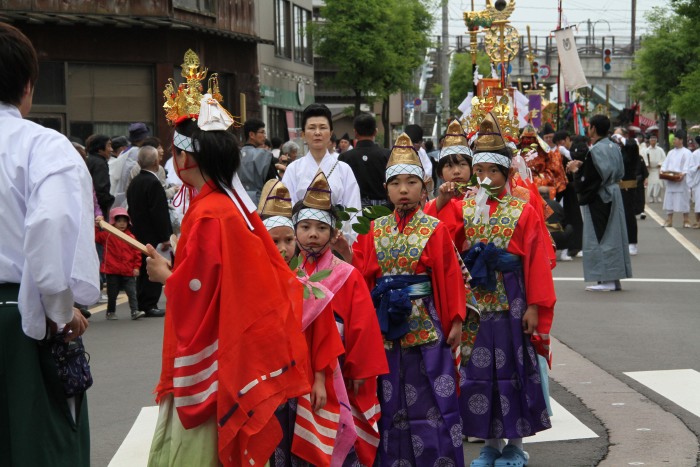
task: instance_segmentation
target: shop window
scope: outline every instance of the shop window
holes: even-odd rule
[[[294,58],[295,60],[303,63],[312,64],[312,49],[308,27],[311,17],[311,12],[298,6],[294,6]]]
[[[291,33],[290,2],[287,0],[275,0],[275,51],[276,55],[290,59],[292,58],[291,39]]]

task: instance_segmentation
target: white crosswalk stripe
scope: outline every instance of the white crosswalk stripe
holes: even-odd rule
[[[110,463],[108,467],[145,467],[147,464],[151,441],[154,433],[158,415],[158,406],[143,407],[127,436]],[[524,439],[524,443],[535,443],[594,438],[598,437],[594,432],[554,399],[550,399],[554,415],[551,419],[553,428]]]
[[[700,372],[692,369],[679,369],[677,370],[643,371],[637,372],[626,372],[625,374],[635,380],[688,411],[699,417],[700,415]]]

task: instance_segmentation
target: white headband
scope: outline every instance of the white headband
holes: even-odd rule
[[[473,157],[472,164],[475,165],[479,163],[491,163],[496,164],[502,166],[506,168],[510,168],[511,164],[511,158],[508,157],[501,154],[489,152],[482,152],[476,153]]]
[[[281,227],[288,227],[294,230],[294,225],[291,219],[287,217],[281,216],[273,216],[263,220],[263,223],[268,231],[274,228]]]
[[[423,167],[412,164],[398,164],[387,167],[385,175],[385,178],[387,181],[391,178],[397,175],[402,175],[402,174],[418,176],[422,181],[424,177],[424,172]]]
[[[450,155],[463,155],[467,157],[472,157],[472,151],[469,147],[462,145],[456,145],[454,146],[449,146],[442,149],[439,154],[439,159],[443,158]]]
[[[189,137],[183,135],[175,131],[173,137],[173,143],[176,148],[189,152],[194,152],[194,144],[193,140]]]
[[[294,225],[298,224],[301,220],[314,220],[322,222],[327,224],[332,227],[334,226],[331,214],[326,211],[313,208],[303,208],[293,216],[293,221]]]

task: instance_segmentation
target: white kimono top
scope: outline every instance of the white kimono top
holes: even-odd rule
[[[331,198],[333,206],[339,204],[345,207],[352,207],[361,210],[361,200],[359,187],[353,172],[349,165],[338,160],[338,154],[331,154],[327,152],[319,166],[310,153],[292,162],[287,168],[282,179],[283,184],[289,189],[293,205],[304,197],[307,189],[320,167],[328,179],[331,190]],[[358,234],[353,231],[351,227],[353,219],[343,224],[342,232],[352,246]]]
[[[0,103],[0,218],[2,222],[2,246],[0,250],[0,283],[20,283],[18,306],[21,314],[23,331],[28,336],[38,340],[45,337],[47,317],[61,326],[73,319],[73,302],[90,305],[99,299],[99,264],[94,241],[94,211],[91,178],[85,163],[66,137],[55,131],[23,119],[15,106]]]
[[[688,168],[692,154],[689,149],[683,147],[678,149],[674,148],[669,151],[666,158],[662,164],[661,171],[666,171],[681,172],[686,174],[686,176],[682,181],[678,182],[666,181],[666,193],[683,193],[687,190]]]

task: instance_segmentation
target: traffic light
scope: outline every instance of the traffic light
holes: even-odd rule
[[[612,51],[610,48],[605,48],[603,51],[603,73],[611,72]]]
[[[532,62],[532,74],[536,76],[539,76],[539,66],[538,62]]]

